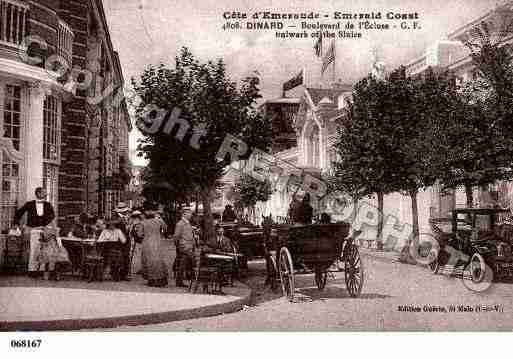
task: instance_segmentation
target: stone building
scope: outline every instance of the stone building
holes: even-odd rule
[[[129,182],[128,171],[128,133],[131,127],[127,109],[121,92],[108,90],[123,86],[123,77],[117,53],[112,48],[102,2],[97,0],[0,0],[0,236],[5,235],[11,226],[15,210],[26,201],[34,198],[34,189],[39,186],[45,186],[59,218],[59,224],[70,215],[77,215],[86,210],[98,213],[107,212],[123,194],[124,184]],[[83,74],[91,72],[91,85],[79,77],[73,82],[72,66]],[[87,186],[95,179],[98,186]],[[99,152],[94,145],[102,141]],[[83,83],[82,88],[76,86],[76,81]],[[94,168],[94,161],[102,163]]]
[[[131,129],[131,124],[122,92],[124,81],[118,54],[114,51],[103,7],[101,0],[62,0],[59,14],[68,21],[72,29],[76,34],[73,44],[73,55],[72,66],[84,69],[91,76],[85,87],[76,89],[74,100],[64,106],[63,127],[62,133],[63,163],[60,173],[59,200],[59,219],[63,220],[69,216],[76,216],[84,211],[102,216],[109,216],[117,202],[123,199],[129,182],[128,133]]]

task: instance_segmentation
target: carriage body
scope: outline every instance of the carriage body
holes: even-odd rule
[[[290,226],[280,229],[278,238],[280,250],[283,246],[289,249],[294,264],[308,268],[312,270],[318,269],[327,270],[336,261],[342,258],[342,253],[343,247],[349,233],[350,225],[346,223],[338,224],[320,224],[297,226]]]
[[[327,272],[341,271],[345,273],[346,286],[351,297],[359,296],[363,285],[363,269],[358,250],[352,238],[348,236],[350,231],[350,225],[346,223],[337,223],[335,224],[320,224],[296,226],[292,225],[279,225],[272,231],[269,245],[276,254],[275,256],[270,258],[281,283],[284,294],[292,301],[294,297],[294,275],[311,273],[315,273],[315,282],[320,291],[326,286]],[[332,270],[334,264],[338,265]]]

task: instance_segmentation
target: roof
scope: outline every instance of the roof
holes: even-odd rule
[[[300,98],[277,98],[279,99],[274,99],[265,101],[264,104],[299,104],[300,102]]]
[[[478,25],[482,22],[487,20],[496,15],[500,15],[502,13],[510,14],[513,8],[513,1],[510,1],[502,5],[497,6],[489,11],[485,14],[478,18],[458,28],[447,35],[448,39],[457,39],[471,29]]]
[[[345,92],[352,91],[352,87],[349,85],[344,85],[344,88],[336,89],[328,89],[308,88],[306,89],[310,96],[315,106],[317,106],[322,99],[326,97],[330,99],[333,103],[337,103],[338,97]]]

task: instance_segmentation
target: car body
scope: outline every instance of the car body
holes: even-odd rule
[[[450,219],[443,221],[431,221],[432,227],[439,246],[438,254],[430,264],[432,271],[436,274],[441,266],[452,265],[456,267],[462,265],[470,272],[471,277],[474,282],[480,282],[486,279],[499,279],[513,276],[513,256],[512,252],[513,226],[506,224],[498,224],[499,216],[509,213],[509,209],[491,208],[463,208],[454,210]]]

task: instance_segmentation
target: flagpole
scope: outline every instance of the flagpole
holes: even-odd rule
[[[337,40],[333,39],[333,50],[334,54],[333,65],[333,82],[332,86],[333,88],[335,87],[336,75],[336,41]]]

